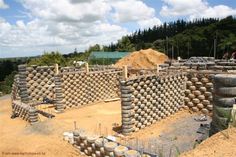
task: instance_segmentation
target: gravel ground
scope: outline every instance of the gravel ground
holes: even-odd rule
[[[171,125],[171,129],[172,128],[170,131],[164,132],[157,138],[158,143],[163,146],[164,154],[167,157],[172,157],[177,156],[179,152],[181,153],[192,149],[196,146],[196,142],[194,141],[202,134],[197,133],[197,131],[201,123],[204,124],[209,124],[211,120],[211,118],[209,117],[207,118],[208,120],[204,122],[198,122],[193,119],[195,118],[197,118],[202,117],[196,114],[192,114],[192,115],[183,118],[178,121],[177,121]]]
[[[204,122],[198,122],[193,119],[198,118],[202,116],[199,114],[191,114],[187,111],[181,111],[177,113],[160,121],[153,125],[141,130],[138,132],[133,134],[130,139],[125,141],[121,141],[132,147],[140,150],[144,150],[145,152],[149,152],[153,154],[157,154],[161,157],[174,157],[186,151],[192,150],[196,145],[195,140],[199,138],[202,134],[197,133],[198,128],[199,128],[201,123],[205,124],[209,124],[211,120],[210,116],[206,119],[208,120]]]

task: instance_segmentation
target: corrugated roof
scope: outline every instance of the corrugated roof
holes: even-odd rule
[[[91,53],[89,57],[89,59],[100,59],[104,58],[115,59],[119,59],[129,54],[131,52],[106,52],[95,51],[91,52]]]

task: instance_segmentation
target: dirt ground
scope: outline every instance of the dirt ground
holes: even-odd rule
[[[23,120],[19,118],[13,119],[10,118],[11,112],[10,100],[9,96],[0,99],[0,157],[23,156],[27,156],[62,157],[72,157],[79,156],[78,152],[72,146],[72,145],[64,141],[63,140],[63,132],[73,130],[74,126],[74,120],[77,124],[77,127],[85,129],[92,132],[96,131],[96,130],[101,122],[101,133],[111,134],[115,132],[112,131],[112,123],[120,123],[120,102],[101,103],[94,105],[87,106],[79,109],[72,109],[68,110],[64,113],[60,114],[54,114],[57,116],[53,119],[49,119],[37,124],[32,126],[28,124]]]
[[[174,157],[180,153],[193,149],[196,144],[195,140],[199,138],[202,135],[197,132],[201,124],[210,124],[211,118],[207,116],[207,121],[201,122],[193,120],[199,118],[203,115],[197,114],[192,114],[185,110],[183,110],[160,121],[155,124],[148,127],[133,134],[128,141],[120,141],[127,144],[136,149],[141,150],[162,156],[167,157]]]
[[[82,128],[92,133],[99,132],[104,135],[114,135],[118,133],[113,130],[113,126],[121,125],[120,101],[105,103],[104,102],[91,105],[76,109],[70,109],[61,114],[53,113],[57,116],[52,119],[45,119],[41,118],[41,122],[34,125],[30,125],[20,118],[12,119],[10,118],[11,112],[11,105],[10,96],[0,97],[0,156],[3,157],[19,156],[56,157],[71,157],[80,156],[79,154],[73,146],[63,140],[63,132],[73,130],[74,128],[74,122],[76,122],[77,128]],[[232,129],[229,133],[229,138],[227,138],[222,134],[218,134],[206,140],[195,149],[191,150],[194,146],[194,141],[198,135],[196,131],[200,123],[193,120],[200,115],[190,113],[186,111],[181,111],[140,131],[127,138],[120,141],[130,146],[135,146],[135,141],[143,142],[150,141],[159,144],[162,149],[163,156],[170,156],[170,147],[171,149],[171,156],[175,156],[179,150],[179,152],[189,151],[181,155],[181,157],[214,157],[220,157],[224,156],[229,157],[233,157],[236,153],[236,129]]]
[[[181,154],[180,157],[235,157],[236,155],[236,128],[232,128],[216,134],[209,138],[204,141],[194,149],[188,152]]]

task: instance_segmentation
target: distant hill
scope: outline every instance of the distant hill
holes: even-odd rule
[[[174,22],[166,23],[160,26],[156,26],[148,29],[135,31],[133,34],[125,36],[120,39],[117,44],[111,44],[107,46],[103,46],[105,51],[131,51],[143,49],[150,48],[156,49],[165,53],[171,58],[172,47],[173,47],[175,59],[178,55],[179,56],[186,58],[193,56],[213,56],[213,43],[215,38],[217,42],[217,57],[221,58],[224,52],[231,52],[236,50],[236,18],[231,16],[220,20],[211,18],[206,19],[204,18],[191,21],[178,20]]]
[[[31,56],[27,57],[14,57],[4,58],[0,58],[0,61],[8,61],[6,60],[11,61],[15,62],[13,61],[19,61],[19,60],[23,62],[25,61],[26,63],[26,61],[34,58],[38,58],[41,56]]]

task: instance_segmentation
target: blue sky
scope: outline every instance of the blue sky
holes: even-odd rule
[[[142,29],[179,19],[192,20],[196,18],[208,17],[223,18],[229,15],[236,15],[236,0],[56,0],[52,1],[44,0],[0,0],[0,58],[8,57],[27,56],[41,55],[45,51],[59,51],[63,53],[71,53],[76,47],[79,51],[83,51],[93,44],[108,44],[115,41],[124,35],[131,33],[138,29]]]

